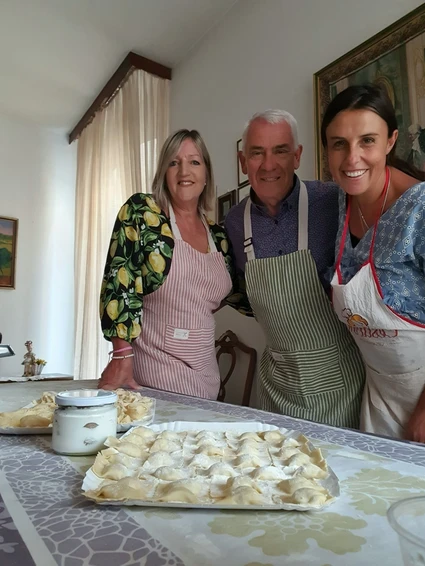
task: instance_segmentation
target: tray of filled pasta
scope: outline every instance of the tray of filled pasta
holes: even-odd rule
[[[14,411],[0,413],[0,434],[52,434],[52,428],[53,417],[56,407],[55,400],[56,392],[47,391],[43,393],[39,399],[35,400],[23,407]],[[116,392],[118,397],[117,404],[117,432],[126,432],[131,428],[138,425],[147,425],[153,423],[155,412],[156,400],[144,396],[138,392],[121,389],[117,389]]]
[[[109,437],[106,443],[107,448],[99,452],[92,467],[86,473],[82,488],[86,497],[99,504],[227,509],[300,510],[317,510],[332,503],[339,495],[338,478],[325,460],[321,452],[301,433],[261,423],[249,422],[229,423],[172,422],[158,425],[134,427],[119,439]]]

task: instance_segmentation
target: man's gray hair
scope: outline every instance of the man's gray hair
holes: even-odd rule
[[[260,119],[272,124],[277,124],[285,122],[290,126],[294,144],[294,149],[297,149],[299,145],[298,138],[298,128],[296,119],[288,112],[277,109],[268,109],[268,110],[254,114],[250,120],[246,123],[242,137],[242,151],[245,152],[246,142],[248,131],[251,124],[256,120]]]

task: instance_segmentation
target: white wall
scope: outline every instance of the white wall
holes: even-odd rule
[[[10,344],[18,355],[0,360],[0,375],[22,375],[21,361],[25,351],[24,342],[32,339],[35,355],[48,361],[45,372],[73,373],[74,321],[74,240],[76,147],[68,145],[65,131],[49,130],[0,115],[0,215],[19,219],[15,290],[0,289],[0,330],[3,334],[3,342]]]
[[[268,108],[282,108],[294,114],[299,124],[300,140],[304,147],[300,175],[308,180],[315,176],[314,143],[313,74],[337,58],[383,29],[421,4],[418,0],[240,0],[221,23],[215,27],[174,72],[171,88],[171,130],[183,127],[198,128],[206,141],[214,164],[218,193],[223,194],[237,185],[236,152],[236,140],[241,137],[243,126],[253,113]],[[236,332],[241,340],[261,351],[264,346],[264,339],[257,323],[244,319],[228,307],[216,315],[218,335],[229,327]]]

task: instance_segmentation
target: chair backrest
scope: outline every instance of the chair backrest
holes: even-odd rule
[[[236,348],[249,355],[249,363],[245,381],[244,391],[242,401],[242,406],[249,406],[250,399],[253,383],[256,365],[257,353],[255,349],[250,347],[239,341],[238,337],[231,331],[227,330],[219,339],[215,341],[215,345],[218,349],[216,355],[218,363],[222,354],[229,354],[231,357],[231,363],[230,368],[225,377],[221,379],[221,383],[217,401],[224,401],[226,393],[226,385],[231,377],[236,366],[237,358]]]

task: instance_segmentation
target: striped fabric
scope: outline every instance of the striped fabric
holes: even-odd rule
[[[142,334],[133,342],[135,378],[138,383],[159,389],[210,399],[216,399],[219,391],[220,377],[215,354],[215,323],[213,313],[230,291],[232,286],[230,277],[222,254],[216,251],[206,254],[198,252],[176,235],[173,260],[166,282],[155,292],[146,296],[144,302]]]
[[[362,393],[364,382],[364,367],[355,343],[344,325],[340,323],[320,282],[314,260],[309,250],[302,250],[285,256],[247,261],[245,273],[249,300],[258,321],[266,335],[267,345],[262,357],[260,368],[259,396],[262,409],[331,425],[358,428]]]

